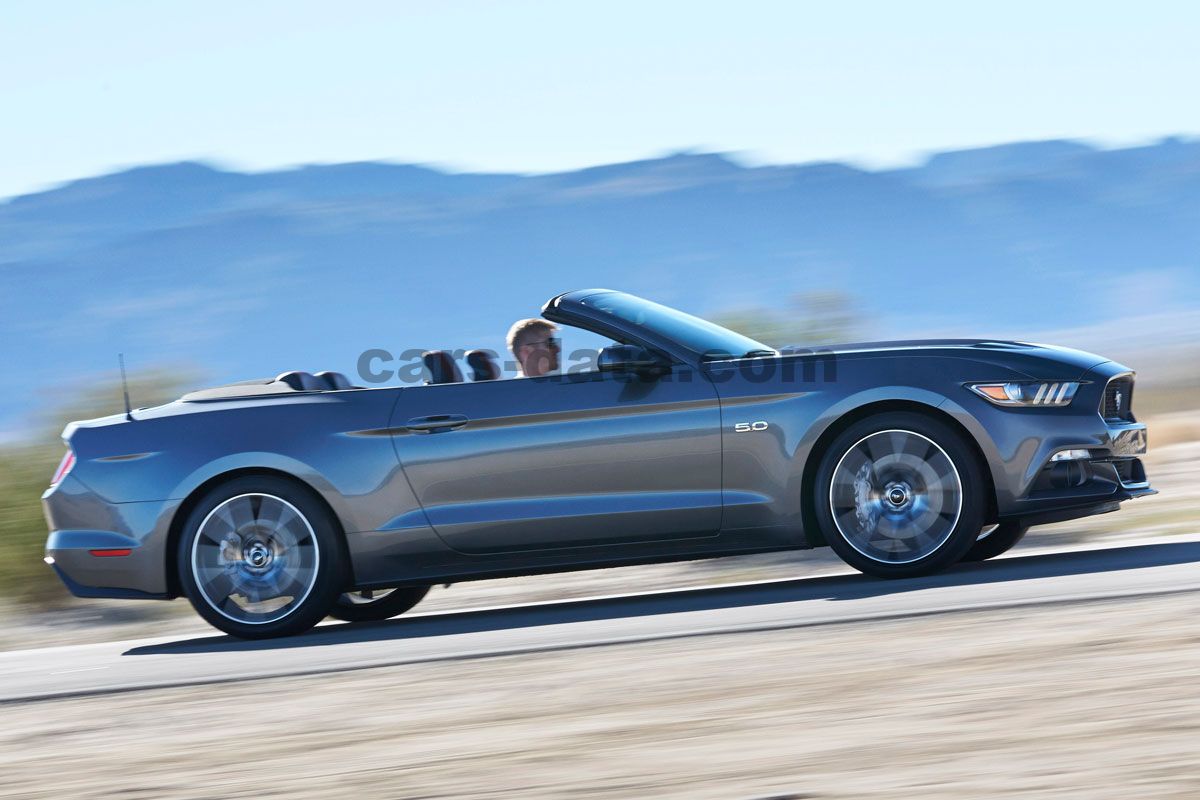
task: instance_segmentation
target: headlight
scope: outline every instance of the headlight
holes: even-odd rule
[[[1080,385],[1078,382],[1008,382],[1006,383],[990,383],[970,384],[966,387],[995,404],[1005,406],[1046,406],[1059,407],[1069,405]]]

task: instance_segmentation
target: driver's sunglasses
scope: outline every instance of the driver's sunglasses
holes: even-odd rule
[[[561,337],[548,337],[547,339],[524,343],[522,346],[535,346],[545,344],[549,349],[561,350]]]

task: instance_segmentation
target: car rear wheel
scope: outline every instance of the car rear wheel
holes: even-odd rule
[[[876,415],[853,424],[834,439],[821,462],[816,483],[817,517],[827,541],[843,560],[864,573],[885,578],[904,578],[934,573],[959,561],[974,543],[982,527],[984,484],[977,458],[961,435],[937,420],[909,411]]]
[[[260,639],[299,633],[312,627],[324,617],[343,586],[345,561],[335,522],[326,508],[304,488],[284,479],[261,475],[236,479],[214,489],[199,502],[187,518],[178,550],[178,567],[182,588],[198,614],[221,631],[241,638]]]
[[[429,591],[430,586],[420,586],[347,592],[340,595],[329,612],[329,616],[349,622],[381,621],[403,614],[419,603]]]
[[[981,535],[962,558],[963,562],[974,562],[986,560],[1001,555],[1009,550],[1022,540],[1028,530],[1028,526],[1010,522],[1006,522],[995,526],[992,530]]]

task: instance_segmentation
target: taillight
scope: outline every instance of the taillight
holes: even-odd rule
[[[68,449],[56,471],[51,482],[51,487],[58,485],[74,466],[76,458],[74,452]]]

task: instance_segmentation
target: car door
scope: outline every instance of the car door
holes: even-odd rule
[[[432,526],[449,546],[465,554],[576,547],[716,536],[721,524],[721,458],[720,411],[714,386],[693,367],[678,365],[656,379],[604,372],[403,388],[391,424],[399,459]]]

